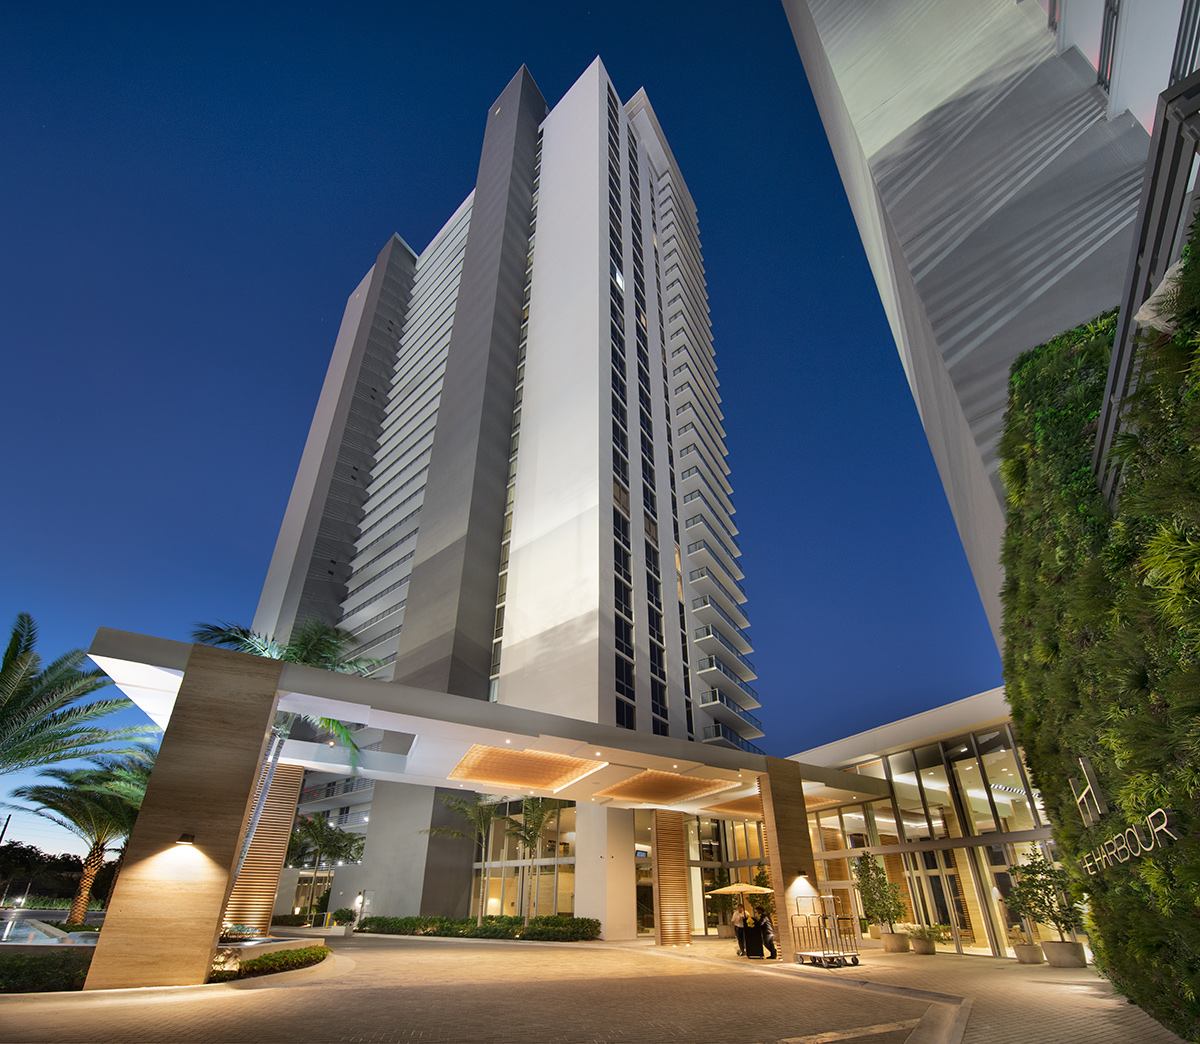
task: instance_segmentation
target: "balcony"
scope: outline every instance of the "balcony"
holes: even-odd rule
[[[764,735],[759,719],[740,707],[731,699],[718,689],[711,689],[700,693],[699,706],[710,714],[714,720],[728,725],[744,738],[757,738]]]
[[[727,747],[761,755],[765,753],[762,749],[738,735],[725,725],[718,723],[703,728],[702,738],[704,742]]]
[[[725,636],[721,631],[711,626],[707,625],[696,629],[694,635],[697,647],[703,652],[710,653],[723,650],[735,658],[735,664],[732,669],[742,681],[752,681],[757,677],[752,663],[739,652],[730,639]]]
[[[724,572],[733,577],[740,579],[743,573],[735,566],[731,569],[732,560],[723,556],[721,552],[725,550],[716,539],[706,538],[688,544],[686,548],[689,564],[698,567],[710,567]],[[688,519],[688,523],[703,522],[703,518]],[[691,530],[692,526],[687,526],[690,536],[695,535]]]
[[[742,626],[713,599],[707,596],[702,596],[692,601],[693,615],[697,622],[704,624],[724,623],[724,632],[741,654],[752,652],[752,645]]]
[[[332,782],[308,788],[302,791],[299,798],[299,803],[304,804],[318,801],[372,788],[376,784],[374,780],[361,777],[357,777],[339,782]]]
[[[722,684],[726,684],[726,690],[739,705],[747,709],[760,707],[760,703],[757,699],[757,692],[717,656],[705,656],[698,659],[696,669],[704,681],[712,687]]]
[[[726,574],[717,571],[708,566],[689,571],[689,580],[696,591],[701,594],[719,594],[729,602],[736,606],[740,605],[748,599],[739,584]],[[729,586],[734,588],[737,593],[730,592]]]
[[[367,824],[369,820],[369,808],[364,810],[358,810],[347,813],[336,815],[330,815],[328,818],[328,824],[342,828],[349,828]]]

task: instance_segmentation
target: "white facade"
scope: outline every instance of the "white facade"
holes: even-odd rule
[[[1117,305],[1123,288],[1157,95],[1168,86],[1173,62],[1185,73],[1195,68],[1195,36],[1181,31],[1181,20],[1196,16],[1194,0],[1115,3],[1103,0],[807,0],[783,3],[853,211],[879,293],[989,620],[999,641],[1001,575],[998,563],[1004,523],[1004,496],[995,453],[1006,403],[1008,369],[1018,354]]]
[[[523,69],[491,108],[476,188],[419,257],[395,236],[351,297],[254,626],[280,638],[313,615],[351,631],[360,653],[383,661],[373,677],[627,729],[759,754],[750,647],[695,206],[644,91],[622,106],[599,58],[551,110]],[[349,782],[326,774],[308,780],[301,813],[326,814],[368,834],[365,861],[342,876],[357,890],[405,894],[411,912],[434,905],[435,842],[411,829],[415,801],[427,826],[432,792],[390,781],[351,791]],[[374,884],[400,861],[414,861],[403,889]],[[625,814],[610,810],[609,834],[632,829]],[[403,753],[404,739],[387,734],[384,752]]]

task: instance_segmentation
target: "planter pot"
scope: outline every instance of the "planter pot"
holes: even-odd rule
[[[1042,949],[1038,944],[1014,944],[1013,947],[1019,964],[1042,964],[1044,959]]]
[[[348,936],[352,934],[354,925],[333,925],[321,930],[324,935],[329,936]]]
[[[1083,944],[1079,942],[1061,941],[1043,941],[1041,945],[1048,964],[1053,967],[1064,968],[1086,968],[1086,959]]]
[[[936,951],[936,943],[934,939],[911,938],[911,944],[913,952],[919,954],[934,954]]]
[[[717,938],[730,939],[735,938],[736,935],[735,930],[733,925],[728,925],[722,924],[717,926]]]
[[[881,928],[877,925],[871,925],[869,929],[869,935],[871,939],[877,940],[881,938]]]
[[[910,940],[907,935],[899,933],[884,931],[881,930],[880,937],[883,943],[883,948],[884,952],[893,953],[900,953],[909,952],[910,948]]]

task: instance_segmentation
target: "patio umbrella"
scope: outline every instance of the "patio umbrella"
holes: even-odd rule
[[[714,895],[737,894],[769,894],[773,893],[773,889],[739,882],[707,892],[706,895],[710,896]]]

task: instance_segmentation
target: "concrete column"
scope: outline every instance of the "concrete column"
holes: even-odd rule
[[[801,895],[812,895],[815,881],[815,868],[807,820],[807,812],[802,786],[801,768],[798,762],[767,756],[767,772],[759,775],[758,779],[763,808],[763,820],[768,869],[775,894],[776,943],[779,956],[787,962],[795,961],[795,949],[790,926],[790,915],[796,911],[795,899]]]
[[[192,650],[135,828],[128,842],[125,861],[85,985],[89,989],[198,984],[206,980],[229,896],[242,833],[246,825],[278,698],[277,687],[283,662],[197,645]],[[183,834],[194,835],[194,845],[176,844]]]
[[[636,870],[634,816],[633,810],[611,809],[591,803],[579,803],[576,808],[575,916],[597,918],[601,923],[601,938],[608,940],[629,940],[637,937],[636,908]]]

